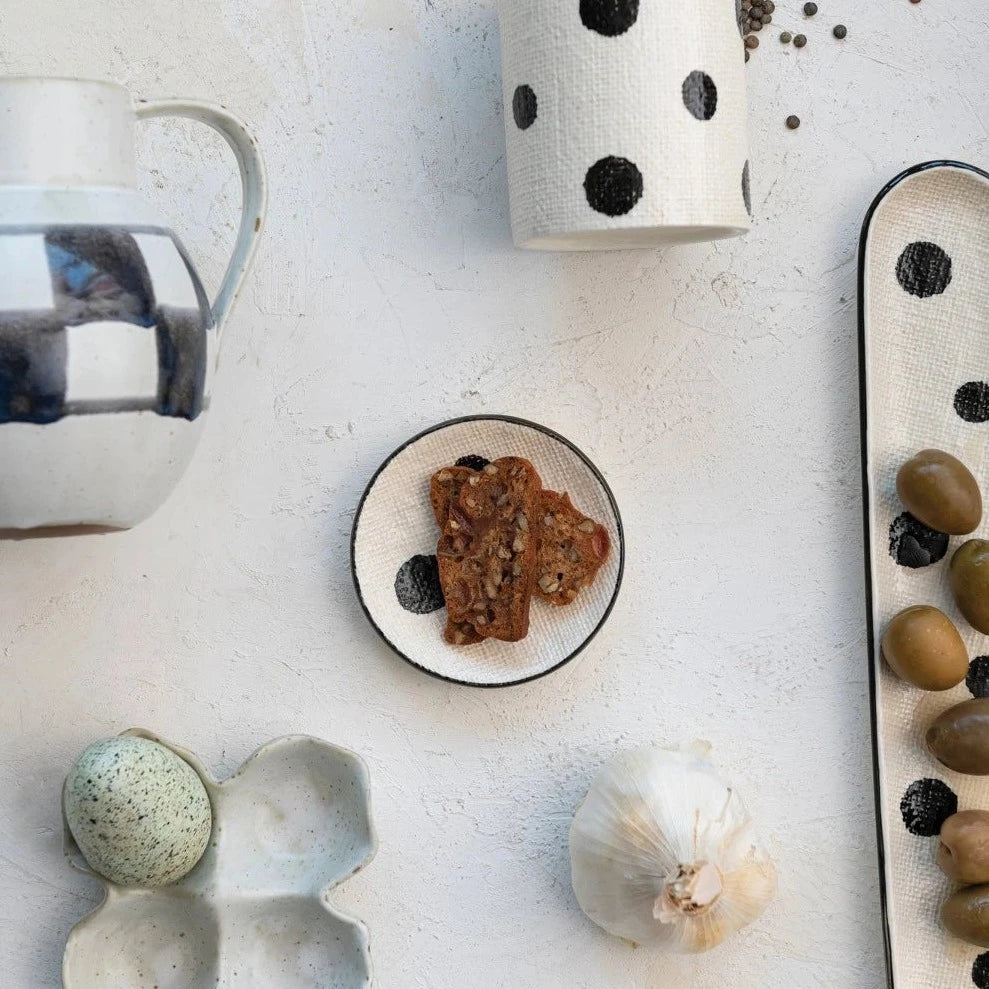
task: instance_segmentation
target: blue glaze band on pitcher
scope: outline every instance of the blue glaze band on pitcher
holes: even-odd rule
[[[0,231],[0,238],[42,235],[51,291],[51,306],[39,309],[35,300],[25,296],[24,305],[0,310],[0,424],[11,422],[49,424],[66,416],[131,411],[152,411],[162,416],[195,420],[204,409],[207,362],[207,332],[213,327],[207,296],[175,234],[162,228],[80,225],[6,228]],[[141,327],[155,333],[157,360],[157,394],[122,399],[118,396],[72,401],[67,399],[68,329],[99,323],[121,323]],[[162,276],[143,254],[134,234],[151,234],[168,239],[179,254],[197,305],[169,305],[156,297],[156,279]],[[17,295],[16,285],[4,294],[7,307]],[[73,340],[84,340],[85,330],[75,329]]]

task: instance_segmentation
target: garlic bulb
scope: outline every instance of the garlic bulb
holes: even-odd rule
[[[575,814],[570,833],[572,881],[577,900],[588,917],[611,934],[639,943],[657,943],[677,952],[702,952],[715,946],[761,914],[777,890],[774,864],[757,843],[752,822],[738,794],[721,780],[707,756],[707,746],[696,744],[683,752],[646,748],[621,753],[605,766]]]

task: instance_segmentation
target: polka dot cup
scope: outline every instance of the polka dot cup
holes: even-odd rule
[[[547,250],[617,249],[717,239],[742,234],[749,228],[750,195],[743,52],[734,0],[499,0],[512,232],[518,247]]]

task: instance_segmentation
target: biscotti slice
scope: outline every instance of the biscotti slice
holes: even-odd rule
[[[459,499],[459,492],[470,476],[474,476],[477,472],[470,468],[459,466],[450,466],[442,469],[433,474],[430,480],[430,501],[437,523],[442,531],[448,521],[450,505]],[[443,639],[449,643],[458,646],[477,644],[485,640],[469,622],[456,622],[448,617]]]
[[[462,627],[465,622],[474,627],[481,636],[516,642],[527,635],[530,603],[536,574],[537,544],[533,531],[539,508],[541,481],[533,465],[523,458],[507,457],[496,460],[466,479],[455,502],[450,503],[447,521],[437,547],[440,578],[450,621]]]
[[[543,491],[540,498],[540,514],[536,528],[539,538],[539,547],[535,593],[540,597],[556,605],[566,605],[576,599],[581,590],[591,585],[610,552],[610,539],[606,528],[583,514],[573,505],[567,493],[560,494],[550,491]]]

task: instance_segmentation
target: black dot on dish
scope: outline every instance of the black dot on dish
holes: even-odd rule
[[[699,70],[694,70],[687,75],[682,84],[682,99],[687,109],[696,119],[706,121],[711,119],[716,112],[718,96],[716,85],[709,75]]]
[[[926,298],[943,293],[951,282],[952,276],[952,260],[942,248],[931,242],[918,241],[910,244],[902,251],[897,263],[896,272],[897,278],[902,288],[909,293],[922,298]]]
[[[518,85],[514,92],[512,104],[514,120],[518,128],[522,130],[528,129],[535,121],[537,117],[537,98],[535,93],[529,85]]]
[[[460,457],[455,461],[455,466],[462,467],[466,467],[476,471],[480,471],[491,462],[488,459],[481,456],[472,454]]]
[[[580,0],[579,10],[582,23],[589,29],[605,36],[612,37],[623,34],[635,24],[639,9],[639,0]]]
[[[970,423],[981,423],[989,421],[989,384],[981,381],[971,381],[959,387],[955,393],[954,402],[954,408],[959,417]]]
[[[609,156],[599,160],[589,168],[585,176],[584,187],[588,203],[595,211],[613,217],[626,214],[636,205],[643,193],[643,177],[637,166],[633,162],[621,157]]]
[[[924,778],[913,782],[908,786],[900,803],[900,810],[905,826],[911,834],[921,837],[929,837],[939,834],[942,825],[946,819],[956,813],[958,808],[958,799],[954,791],[941,780],[929,778]]]
[[[978,656],[970,662],[965,682],[968,689],[974,697],[989,697],[989,656]]]
[[[439,578],[437,559],[434,555],[416,555],[401,565],[395,579],[395,593],[400,605],[407,611],[421,615],[432,613],[444,607],[444,599]]]
[[[972,980],[975,986],[979,989],[989,989],[989,952],[978,955],[973,963],[972,970]]]
[[[743,197],[746,210],[750,217],[752,215],[751,202],[750,177],[750,166],[747,160],[743,168],[741,184]]]
[[[949,539],[948,535],[930,528],[915,518],[909,512],[904,512],[892,521],[889,532],[889,553],[898,564],[913,569],[917,569],[931,565],[941,560],[947,552]]]

